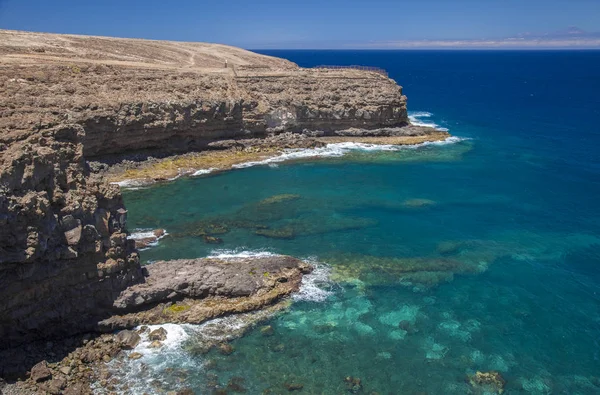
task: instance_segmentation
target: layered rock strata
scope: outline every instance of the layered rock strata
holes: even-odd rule
[[[291,62],[230,47],[211,44],[167,42],[29,33],[0,30],[0,349],[34,340],[97,329],[97,323],[115,313],[115,301],[128,286],[146,282],[132,241],[127,241],[126,212],[118,187],[110,185],[91,172],[87,160],[102,156],[157,152],[181,153],[201,149],[220,149],[218,141],[257,138],[289,132],[324,135],[342,134],[350,137],[383,127],[407,126],[406,97],[394,81],[377,73],[354,70],[302,69]],[[276,283],[277,295],[290,293],[298,280]],[[224,295],[191,292],[182,298],[212,297],[222,305]],[[168,293],[165,300],[154,299],[143,306],[151,310],[171,299]],[[147,322],[143,317],[132,321]]]
[[[58,336],[93,329],[94,320],[108,313],[114,300],[124,288],[143,279],[138,257],[131,240],[127,241],[126,214],[119,188],[91,178],[82,151],[83,127],[76,125],[68,125],[44,131],[12,144],[0,154],[0,306],[0,349],[42,337]]]
[[[78,36],[42,35],[0,30],[0,116],[1,143],[7,144],[44,128],[64,123],[77,123],[85,128],[84,153],[88,157],[152,150],[179,152],[206,148],[211,141],[230,138],[259,137],[284,131],[320,130],[329,133],[350,128],[374,129],[408,124],[406,101],[401,88],[392,80],[378,73],[356,70],[303,69],[286,60],[256,54],[236,48],[206,44],[161,42]],[[126,50],[139,56],[128,58]]]

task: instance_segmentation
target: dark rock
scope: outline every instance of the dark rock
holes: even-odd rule
[[[417,330],[411,322],[407,320],[401,320],[398,325],[399,329],[401,329],[405,331],[409,334],[413,334],[419,331],[417,331]]]
[[[359,378],[348,376],[344,379],[344,381],[346,383],[346,387],[349,393],[358,393],[362,390],[362,386],[361,381]]]
[[[290,227],[281,227],[283,228],[269,229],[258,229],[253,232],[257,235],[277,239],[294,239],[295,235],[294,229]]]
[[[247,389],[243,386],[245,379],[241,377],[232,377],[229,381],[227,385],[227,390],[231,392],[238,393],[246,393]]]
[[[267,325],[260,328],[260,331],[263,336],[271,336],[274,334],[274,330],[272,326],[271,325]]]
[[[140,334],[140,335],[145,333],[149,331],[149,327],[145,325],[141,326],[138,330],[137,333]]]
[[[219,351],[224,355],[228,355],[232,354],[235,350],[233,346],[231,344],[227,343],[221,343],[218,347]]]
[[[224,241],[220,238],[212,236],[206,235],[204,235],[203,238],[204,242],[208,244],[222,244],[223,242]]]
[[[167,331],[163,328],[161,327],[150,332],[149,336],[149,340],[154,341],[163,341],[167,339]]]
[[[304,385],[300,383],[291,383],[286,382],[284,385],[288,391],[292,392],[293,391],[299,391],[303,389],[304,387]]]

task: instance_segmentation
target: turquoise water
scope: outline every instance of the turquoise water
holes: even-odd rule
[[[169,235],[141,254],[144,261],[266,251],[311,259],[319,268],[290,307],[231,341],[236,351],[225,356],[216,349],[200,352],[193,346],[203,342],[208,328],[186,327],[176,343],[143,361],[152,367],[147,376],[162,383],[150,387],[146,378],[139,383],[140,392],[189,386],[199,393],[288,393],[289,385],[302,384],[301,394],[375,393],[384,394],[493,394],[493,387],[472,386],[467,379],[477,371],[498,371],[506,382],[505,393],[564,394],[600,394],[600,211],[597,204],[600,188],[600,133],[597,126],[600,82],[600,52],[495,53],[485,52],[313,52],[291,51],[274,53],[305,65],[334,63],[382,66],[404,86],[415,120],[439,125],[462,139],[445,144],[386,150],[347,149],[344,155],[262,165],[125,192],[130,229],[166,229]],[[222,244],[206,244],[201,236],[206,232],[222,239]],[[226,320],[214,325],[223,330],[237,325]],[[332,147],[322,155],[340,155],[340,148]],[[267,337],[260,328],[269,324],[273,330]]]

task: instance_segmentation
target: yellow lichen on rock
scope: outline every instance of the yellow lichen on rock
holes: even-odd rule
[[[166,314],[176,314],[181,313],[190,309],[190,306],[185,304],[173,304],[163,309],[163,313]]]

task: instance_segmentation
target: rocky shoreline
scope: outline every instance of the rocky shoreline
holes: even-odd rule
[[[129,330],[141,325],[151,325],[170,323],[188,323],[199,324],[216,317],[262,310],[272,313],[286,306],[284,298],[299,289],[303,274],[311,273],[312,267],[300,260],[287,256],[270,255],[253,257],[207,258],[157,262],[144,267],[144,282],[130,287],[122,292],[113,304],[113,316],[98,323],[95,333],[104,332],[108,334],[90,334],[51,341],[36,342],[13,349],[0,350],[0,368],[5,378],[26,378],[12,385],[0,384],[0,390],[7,394],[20,393],[79,394],[92,393],[90,385],[96,383],[109,390],[123,383],[112,380],[105,364],[113,360],[135,359],[136,355],[122,352],[134,349],[140,340],[139,333]],[[154,341],[152,347],[158,348],[162,347],[161,341],[166,339],[166,332],[150,333],[150,340]],[[267,314],[255,319],[266,318]]]
[[[132,178],[152,182],[208,170],[227,170],[244,163],[276,156],[290,149],[317,149],[333,143],[360,142],[367,144],[415,144],[446,139],[449,135],[434,129],[410,125],[402,88],[393,80],[375,72],[356,70],[303,69],[286,60],[260,55],[237,48],[205,43],[184,43],[0,31],[0,377],[27,380],[1,390],[10,393],[87,393],[91,381],[103,380],[102,365],[122,352],[124,335],[100,333],[132,328],[138,325],[171,322],[197,323],[219,316],[262,309],[277,309],[289,294],[298,290],[303,275],[311,270],[306,264],[292,257],[260,257],[237,260],[202,259],[156,263],[142,268],[137,247],[127,228],[127,211],[117,182]],[[269,236],[285,237],[285,232]]]
[[[123,186],[139,186],[151,184],[155,182],[172,180],[182,176],[198,175],[230,170],[249,162],[261,161],[276,157],[290,150],[305,150],[325,147],[329,144],[348,143],[403,146],[442,141],[450,137],[449,133],[432,128],[411,125],[397,128],[386,128],[370,130],[351,129],[337,132],[332,135],[327,135],[323,132],[306,131],[302,133],[283,133],[259,139],[246,139],[222,140],[209,144],[210,150],[174,155],[156,153],[147,157],[133,156],[100,158],[89,165],[109,182]]]

